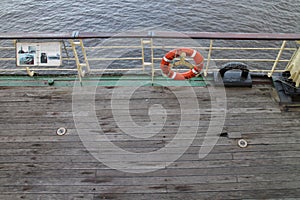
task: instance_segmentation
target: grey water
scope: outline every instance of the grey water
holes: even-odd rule
[[[66,0],[54,1],[46,0],[42,1],[34,0],[1,0],[0,15],[1,32],[30,32],[34,31],[41,32],[53,32],[82,31],[95,32],[109,31],[116,32],[130,30],[140,30],[150,28],[161,29],[165,30],[210,32],[271,32],[294,33],[299,32],[300,26],[300,17],[299,13],[300,5],[300,1],[296,0],[233,0],[229,1],[221,0],[209,0],[205,1],[193,0],[163,0],[159,1],[147,0],[148,1],[128,0],[123,1],[115,0],[106,1],[100,0]]]
[[[195,0],[163,0],[157,1],[149,0],[145,1],[131,0],[112,0],[108,1],[98,0],[59,0],[54,1],[46,0],[42,1],[34,0],[2,0],[0,10],[0,32],[67,32],[77,31],[92,32],[120,32],[134,30],[140,31],[145,30],[153,30],[187,32],[191,31],[202,32],[236,32],[259,33],[263,32],[272,33],[299,33],[300,27],[300,0],[233,0],[229,1],[221,0],[209,0],[205,1]]]

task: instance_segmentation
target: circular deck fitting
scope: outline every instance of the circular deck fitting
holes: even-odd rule
[[[61,127],[57,129],[56,134],[60,136],[62,136],[66,134],[67,130],[66,128],[62,127]]]
[[[238,140],[238,146],[242,148],[246,148],[248,144],[246,140],[242,139]]]

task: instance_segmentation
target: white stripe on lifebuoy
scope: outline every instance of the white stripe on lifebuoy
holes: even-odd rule
[[[170,63],[173,61],[171,60],[170,60],[165,57],[163,57],[164,61]]]
[[[176,72],[174,72],[172,77],[170,78],[173,79],[176,77]]]
[[[196,55],[197,51],[195,50],[193,50],[193,54],[191,56],[193,59]]]
[[[197,75],[198,73],[199,72],[194,69],[192,69],[192,72]]]

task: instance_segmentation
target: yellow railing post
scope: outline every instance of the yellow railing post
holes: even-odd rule
[[[284,40],[281,47],[276,59],[271,70],[268,74],[268,77],[272,77],[273,74],[277,66],[281,56],[285,48],[286,44],[286,40]]]
[[[90,69],[87,57],[83,43],[83,42],[80,38],[79,42],[75,42],[74,40],[70,39],[71,46],[74,54],[74,56],[76,63],[78,73],[80,82],[82,81],[82,77],[84,77],[85,73],[82,69],[82,67],[86,67],[88,73],[90,70]],[[76,51],[76,46],[80,46],[82,51],[83,56],[84,56],[85,63],[83,64],[80,62],[77,50]]]
[[[204,76],[206,77],[208,73],[208,69],[210,64],[212,51],[213,45],[213,40],[210,40],[210,45],[208,54],[206,68],[204,72]]]
[[[152,65],[151,63],[152,73],[152,82],[153,84],[155,71],[154,64],[154,54],[153,43],[153,39],[151,39],[151,61]]]
[[[83,78],[84,74],[82,70],[82,67],[81,67],[78,55],[76,48],[76,42],[75,44],[74,40],[70,40],[70,44],[71,44],[74,55],[74,56],[76,63],[78,74],[78,76],[81,83],[82,80],[82,76]]]
[[[141,44],[142,58],[142,68],[144,72],[145,68],[144,66],[146,65],[144,65],[145,61],[145,59],[144,52],[145,54],[144,49],[144,41],[145,40],[141,39]]]
[[[87,71],[88,72],[90,72],[90,68],[87,56],[84,45],[82,40],[80,38],[79,42],[80,40],[80,44],[83,56],[84,56],[85,64]]]
[[[142,67],[143,71],[145,70],[145,66],[151,66],[151,77],[152,75],[151,79],[153,83],[154,79],[154,75],[155,71],[154,66],[154,52],[153,43],[153,39],[151,38],[152,39],[148,40],[141,39],[142,58]],[[150,45],[151,53],[151,62],[145,62],[145,45],[148,45],[146,44]]]

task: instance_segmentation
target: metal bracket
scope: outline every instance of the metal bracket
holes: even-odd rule
[[[72,34],[73,39],[74,38],[78,38],[79,34],[79,31],[73,31]]]

